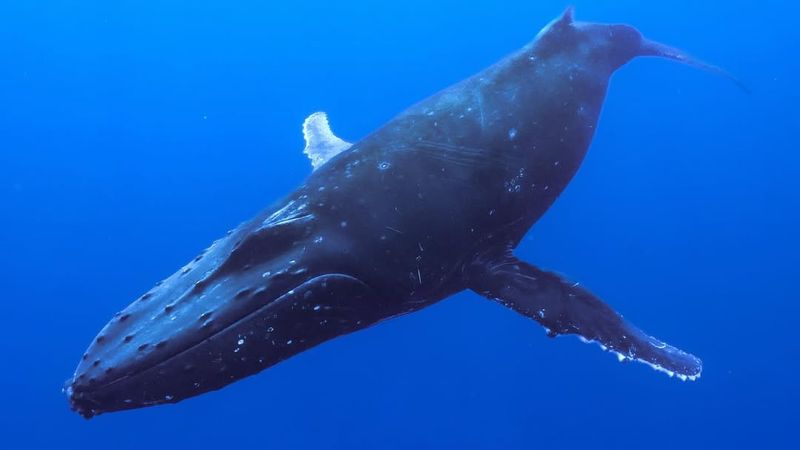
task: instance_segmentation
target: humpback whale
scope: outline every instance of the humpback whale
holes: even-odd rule
[[[222,387],[263,370],[323,342],[432,305],[460,291],[471,290],[541,324],[549,336],[572,334],[614,353],[620,360],[636,360],[683,380],[695,380],[702,372],[699,358],[648,335],[578,283],[515,257],[514,250],[526,233],[560,195],[578,169],[594,135],[611,74],[637,56],[663,57],[725,74],[673,48],[646,39],[631,25],[575,22],[571,7],[541,30],[532,42],[486,69],[414,105],[362,139],[349,143],[335,136],[324,113],[313,113],[302,126],[313,171],[300,187],[214,243],[186,265],[115,315],[93,340],[64,389],[73,410],[87,418],[103,413],[175,402]]]

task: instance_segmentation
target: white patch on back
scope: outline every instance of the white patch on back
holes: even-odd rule
[[[341,139],[332,133],[326,113],[322,112],[315,112],[306,118],[303,124],[303,133],[305,141],[304,153],[309,157],[314,171],[320,167],[333,157],[352,146],[352,144]]]

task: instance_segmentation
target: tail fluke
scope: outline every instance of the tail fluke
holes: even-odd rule
[[[643,39],[641,44],[639,56],[652,56],[661,57],[677,61],[709,72],[727,79],[733,82],[741,89],[748,94],[751,92],[748,86],[725,70],[717,66],[706,63],[693,57],[678,49],[647,39]]]

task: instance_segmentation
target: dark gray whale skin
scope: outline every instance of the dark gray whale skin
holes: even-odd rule
[[[297,190],[219,240],[190,263],[119,313],[103,328],[84,355],[65,390],[73,409],[87,418],[103,413],[177,401],[228,385],[330,339],[430,305],[468,288],[539,322],[551,335],[576,334],[618,354],[619,358],[637,360],[685,379],[700,376],[701,364],[697,358],[646,335],[581,286],[513,257],[513,249],[564,189],[577,170],[591,142],[612,72],[636,56],[661,56],[701,66],[678,51],[644,39],[630,26],[574,22],[571,8],[541,31],[532,43],[481,72],[417,104],[321,166]]]

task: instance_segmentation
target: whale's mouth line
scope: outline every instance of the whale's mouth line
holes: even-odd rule
[[[130,373],[124,375],[94,388],[95,390],[107,388],[148,371],[152,370],[177,358],[184,354],[193,350],[253,316],[264,310],[281,302],[293,290],[289,290],[284,294],[263,306],[248,313],[225,327],[220,329],[203,339],[185,348],[170,355],[164,359]]]
[[[90,391],[98,390],[108,388],[163,365],[193,350],[207,342],[224,333],[269,308],[279,305],[292,297],[306,285],[314,283],[321,279],[334,277],[347,279],[362,284],[362,281],[349,275],[339,273],[333,274],[330,273],[313,277],[297,285],[293,288],[288,290],[283,294],[264,305],[248,313],[225,327],[220,329],[198,342],[175,353],[160,361],[127,374],[100,385],[90,387]],[[65,390],[69,396],[83,393],[70,386]],[[89,397],[87,400],[92,401]]]

